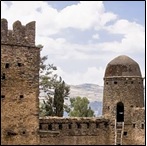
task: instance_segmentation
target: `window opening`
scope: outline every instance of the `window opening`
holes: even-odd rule
[[[115,84],[117,84],[116,80],[114,83]]]
[[[43,130],[42,129],[42,124],[39,124],[39,129]]]
[[[9,63],[6,63],[5,68],[9,68]]]
[[[77,123],[77,127],[78,129],[82,127],[81,126],[80,123]]]
[[[144,129],[144,124],[142,124],[141,127],[141,129]]]
[[[127,134],[127,132],[124,132],[125,137]]]
[[[87,128],[91,127],[90,126],[89,122],[88,124],[87,122]]]
[[[116,107],[117,112],[116,116],[117,122],[123,122],[124,120],[124,104],[122,102],[118,102],[117,105],[117,109]]]
[[[97,122],[96,124],[96,128],[99,128],[99,124]]]
[[[70,124],[68,126],[70,130],[72,127],[72,125]]]
[[[62,129],[62,124],[59,124],[59,129]]]
[[[17,63],[18,67],[20,67],[24,64],[21,63]]]
[[[135,128],[135,124],[133,124],[133,128]]]
[[[24,96],[22,95],[20,95],[20,98],[24,98]]]
[[[49,124],[48,126],[48,130],[52,130],[52,124]]]
[[[1,98],[4,99],[5,97],[5,95],[1,95]]]

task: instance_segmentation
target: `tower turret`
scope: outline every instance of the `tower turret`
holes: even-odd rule
[[[2,140],[1,144],[8,145],[35,144],[39,144],[39,138],[38,134],[39,124],[39,98],[38,100],[39,92],[39,71],[40,53],[40,49],[35,46],[35,21],[29,23],[25,26],[21,25],[21,21],[16,21],[13,25],[13,30],[8,30],[8,25],[6,19],[1,19],[1,120],[1,140]]]
[[[105,71],[104,82],[104,88],[103,107],[103,115],[107,115],[111,118],[116,118],[117,122],[122,121],[127,122],[131,121],[131,111],[133,107],[143,107],[144,105],[143,83],[143,78],[142,78],[140,69],[138,63],[129,57],[124,55],[122,55],[115,58],[110,62],[108,64]]]

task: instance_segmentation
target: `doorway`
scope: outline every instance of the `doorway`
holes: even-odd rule
[[[122,102],[118,102],[117,105],[117,110],[116,108],[117,112],[117,115],[116,116],[117,122],[124,122],[124,104]]]

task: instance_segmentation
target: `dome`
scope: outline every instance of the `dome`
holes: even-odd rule
[[[137,76],[141,77],[141,74],[140,69],[138,63],[129,57],[125,55],[120,55],[122,56],[119,56],[115,58],[110,62],[108,64],[105,71],[105,77],[121,76]]]

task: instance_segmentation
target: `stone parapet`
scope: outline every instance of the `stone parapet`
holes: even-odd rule
[[[20,21],[17,21],[13,23],[13,30],[8,30],[8,23],[6,19],[1,19],[1,44],[14,45],[25,46],[34,47],[35,45],[35,21],[33,21],[29,23],[24,26],[22,25]]]

